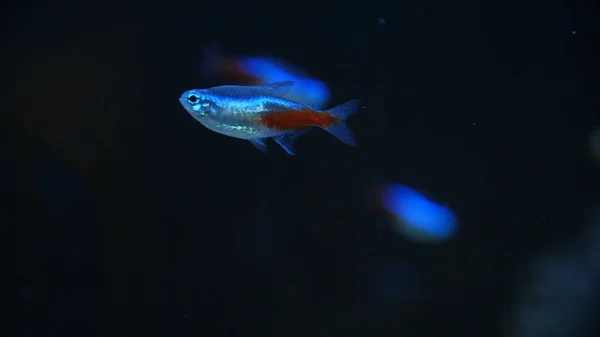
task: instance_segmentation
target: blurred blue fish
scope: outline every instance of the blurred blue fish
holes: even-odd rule
[[[324,107],[328,104],[330,97],[329,87],[323,82],[310,77],[301,69],[279,59],[267,57],[237,56],[224,52],[215,44],[205,47],[202,68],[204,76],[217,76],[240,85],[257,86],[271,83],[289,81],[294,82],[294,87],[286,93],[283,98],[319,109]]]
[[[417,191],[408,187],[398,184],[389,184],[382,187],[380,191],[381,195],[381,200],[383,208],[394,216],[399,221],[396,228],[394,229],[413,239],[420,241],[438,241],[448,239],[453,235],[457,228],[457,220],[453,211],[446,207],[429,199]]]

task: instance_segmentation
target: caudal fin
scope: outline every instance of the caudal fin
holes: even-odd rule
[[[340,121],[324,129],[325,130],[347,145],[354,147],[358,145],[356,141],[355,137],[352,131],[346,121],[349,117],[357,113],[360,107],[360,99],[353,99],[332,109],[328,111],[332,116],[338,117]]]

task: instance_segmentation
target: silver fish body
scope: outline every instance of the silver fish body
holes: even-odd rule
[[[249,139],[273,137],[284,132],[270,128],[260,123],[260,116],[280,110],[299,110],[305,107],[301,104],[279,97],[287,88],[290,83],[285,82],[274,85],[260,86],[221,86],[205,89],[194,89],[184,92],[179,99],[181,104],[188,112],[192,116],[210,130],[232,137],[243,139]],[[189,102],[190,97],[195,97],[198,102]]]
[[[191,116],[212,131],[232,137],[248,140],[263,152],[267,151],[265,139],[271,137],[290,154],[294,155],[293,143],[299,136],[309,131],[312,126],[318,126],[329,132],[348,145],[356,146],[353,134],[345,122],[347,118],[357,112],[360,100],[352,100],[334,108],[328,111],[321,111],[306,105],[283,98],[295,83],[287,81],[257,86],[243,86],[231,85],[219,86],[206,89],[193,89],[185,91],[179,98],[180,103]],[[334,123],[319,124],[318,120]],[[312,119],[316,120],[315,124],[311,124]]]

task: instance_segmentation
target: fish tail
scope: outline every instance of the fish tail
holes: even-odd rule
[[[335,123],[323,129],[328,132],[334,136],[339,140],[348,145],[354,147],[358,145],[355,138],[354,134],[346,122],[349,117],[357,113],[360,107],[360,99],[354,99],[335,107],[327,112],[339,120]]]

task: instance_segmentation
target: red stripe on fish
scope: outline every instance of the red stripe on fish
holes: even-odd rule
[[[270,128],[283,131],[299,129],[311,126],[317,126],[322,128],[326,128],[340,121],[339,118],[332,115],[326,112],[317,112],[313,110],[305,109],[307,110],[291,110],[279,111],[263,115],[259,118],[261,124]]]

